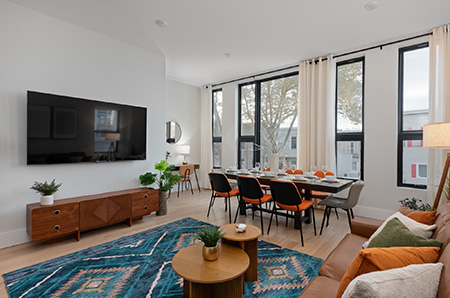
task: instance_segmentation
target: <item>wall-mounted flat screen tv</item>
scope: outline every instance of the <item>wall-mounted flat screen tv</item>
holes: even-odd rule
[[[28,91],[27,118],[27,164],[46,164],[119,161],[128,160],[146,160],[147,108],[71,97],[32,91]]]

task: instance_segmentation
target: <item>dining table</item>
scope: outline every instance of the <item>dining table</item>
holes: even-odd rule
[[[312,200],[311,191],[319,191],[334,194],[342,191],[352,186],[353,180],[343,179],[337,179],[334,181],[329,181],[316,177],[310,177],[297,180],[294,175],[280,174],[264,174],[260,172],[247,172],[243,173],[238,171],[224,171],[224,173],[229,179],[236,180],[239,175],[243,175],[252,176],[258,179],[261,185],[270,185],[270,180],[285,180],[292,181],[298,189],[301,194],[303,189],[304,191],[303,195],[305,200]],[[245,216],[245,202],[240,201],[240,214]],[[310,212],[306,212],[305,217],[305,223],[309,224],[311,221]],[[294,227],[299,229],[299,223],[296,216],[294,219]],[[263,211],[271,212],[271,210],[265,210]]]

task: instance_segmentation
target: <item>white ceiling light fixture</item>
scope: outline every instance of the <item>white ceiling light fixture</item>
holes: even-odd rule
[[[380,3],[380,1],[376,1],[378,0],[374,1],[371,1],[367,3],[364,7],[367,11],[371,11],[376,9],[376,7],[377,9]]]
[[[155,21],[156,25],[162,28],[166,27],[167,26],[167,22],[163,20],[162,20],[159,19]]]

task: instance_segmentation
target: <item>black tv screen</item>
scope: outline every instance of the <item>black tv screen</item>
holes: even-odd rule
[[[32,91],[28,91],[27,118],[27,164],[47,164],[93,162],[101,162],[131,160],[146,160],[146,152],[147,120],[146,122],[147,108],[132,106],[44,93]]]

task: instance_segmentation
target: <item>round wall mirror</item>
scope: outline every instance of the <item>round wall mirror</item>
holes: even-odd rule
[[[180,125],[176,122],[172,121],[168,121],[167,123],[166,121],[166,142],[171,144],[175,144],[176,143],[180,140],[182,133],[182,131]]]

